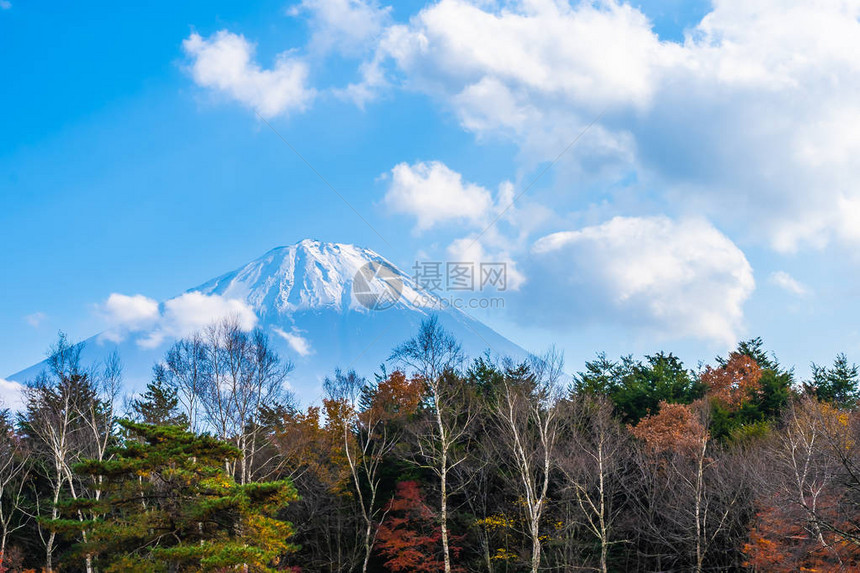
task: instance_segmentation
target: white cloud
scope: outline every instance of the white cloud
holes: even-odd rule
[[[133,334],[137,334],[137,345],[146,348],[155,348],[167,339],[187,336],[225,318],[235,318],[242,330],[250,330],[256,326],[257,318],[252,308],[242,300],[226,298],[219,295],[208,295],[197,292],[189,292],[167,301],[161,306],[153,299],[140,295],[130,296],[114,293],[98,309],[110,327],[99,337],[114,342],[121,342]]]
[[[584,2],[572,8],[565,2],[514,2],[501,6],[496,2],[457,0],[442,0],[425,8],[405,26],[392,27],[379,46],[418,87],[455,94],[486,81],[511,88],[510,96],[517,98],[529,90],[567,100],[572,104],[604,105],[608,102],[643,105],[653,97],[655,67],[670,56],[651,32],[646,16],[629,6],[608,2],[598,4]]]
[[[23,407],[23,398],[24,386],[18,382],[7,380],[0,378],[0,407],[7,408],[13,411],[20,411]]]
[[[208,295],[197,292],[189,292],[165,302],[159,326],[145,337],[138,341],[139,346],[152,348],[160,345],[164,339],[187,336],[225,318],[234,318],[243,330],[250,330],[255,327],[258,319],[252,308],[242,300],[225,298],[219,295]]]
[[[856,0],[719,0],[682,43],[660,40],[640,10],[611,0],[571,4],[560,0],[441,0],[424,8],[408,22],[387,27],[373,56],[362,65],[365,82],[349,87],[363,102],[382,86],[397,85],[434,96],[459,117],[462,126],[480,138],[500,138],[516,142],[529,165],[555,157],[590,120],[606,112],[575,150],[564,157],[558,168],[574,173],[634,172],[681,213],[704,213],[727,229],[786,252],[807,246],[819,249],[834,240],[850,245],[860,243],[860,165],[855,159],[860,153],[860,58],[860,2]]]
[[[391,183],[384,199],[385,204],[394,212],[414,216],[417,221],[417,231],[423,231],[442,223],[457,220],[466,220],[475,223],[484,220],[493,206],[492,194],[481,186],[463,181],[462,175],[438,161],[413,163],[400,163],[391,170]]]
[[[799,282],[786,272],[782,271],[776,271],[770,275],[770,281],[777,286],[790,293],[801,297],[806,296],[810,293],[808,288]]]
[[[390,7],[380,6],[378,2],[361,0],[304,0],[288,10],[289,14],[295,16],[307,14],[313,34],[310,50],[325,53],[333,49],[345,55],[358,55],[364,50],[370,47],[371,43],[383,30],[390,18]]]
[[[99,312],[110,327],[100,335],[100,339],[108,340],[114,342],[120,342],[126,338],[129,332],[134,332],[154,327],[160,318],[159,305],[157,301],[140,294],[130,296],[117,293],[112,293],[105,302],[98,307]]]
[[[646,328],[672,338],[693,337],[731,345],[736,341],[743,322],[743,305],[755,288],[752,270],[744,254],[733,242],[704,220],[674,221],[666,217],[632,218],[617,217],[603,224],[546,236],[535,242],[529,262],[529,281],[523,291],[521,321],[546,321],[570,328],[579,321],[597,317]]]
[[[159,317],[158,302],[140,294],[129,296],[113,292],[102,306],[104,312],[115,322],[134,328],[150,323]]]
[[[491,293],[502,290],[518,290],[525,281],[525,278],[514,259],[509,251],[503,248],[486,248],[483,241],[476,237],[471,236],[454,240],[447,248],[448,261],[455,262],[464,262],[472,264],[475,273],[476,281],[480,282],[483,263],[488,271],[494,269],[498,271],[499,267],[485,265],[502,265],[504,280],[504,288],[500,289],[500,285],[487,284],[486,292]]]
[[[523,249],[528,235],[546,222],[550,214],[546,208],[524,199],[515,202],[515,189],[512,183],[505,181],[500,184],[495,197],[484,187],[464,180],[462,175],[437,160],[412,164],[401,163],[391,170],[391,181],[383,202],[394,212],[413,216],[416,220],[415,232],[419,233],[443,223],[456,221],[458,228],[472,229],[468,234],[450,242],[445,250],[446,261],[471,263],[478,274],[482,263],[505,264],[506,289],[515,290],[526,280],[515,259]],[[425,260],[435,259],[432,255],[423,252],[418,259]]]
[[[46,314],[40,311],[33,313],[26,316],[24,318],[27,323],[34,328],[38,328],[47,318]]]
[[[273,327],[273,331],[279,336],[283,338],[296,353],[303,357],[307,356],[313,353],[311,345],[308,339],[301,336],[298,331],[294,329],[293,332],[287,332],[278,327]]]
[[[189,70],[193,79],[199,86],[221,92],[258,112],[263,118],[305,110],[316,93],[308,84],[308,65],[288,52],[278,55],[272,69],[263,69],[254,60],[255,46],[243,37],[222,29],[207,40],[195,32],[183,41],[183,49],[191,61]]]

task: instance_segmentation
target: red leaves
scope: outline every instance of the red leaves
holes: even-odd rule
[[[397,484],[396,495],[388,504],[388,517],[379,527],[377,549],[387,560],[384,565],[392,572],[419,572],[436,573],[445,569],[441,555],[441,534],[435,513],[425,502],[417,482],[405,481]],[[452,553],[456,554],[456,549],[452,548]]]

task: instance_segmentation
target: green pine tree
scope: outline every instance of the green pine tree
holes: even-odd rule
[[[153,379],[147,386],[147,391],[139,398],[132,401],[131,408],[136,417],[141,423],[163,426],[171,425],[184,427],[188,427],[188,417],[179,411],[179,402],[176,389],[167,384],[165,369],[160,363],[153,368]]]
[[[811,392],[820,400],[830,402],[841,408],[851,409],[856,407],[860,396],[860,389],[857,384],[860,377],[857,365],[849,363],[845,354],[839,353],[835,359],[832,367],[828,368],[812,364],[812,380],[804,385],[807,391]]]
[[[159,426],[122,420],[121,424],[127,436],[123,446],[117,449],[114,458],[105,462],[89,461],[76,465],[78,474],[103,477],[103,497],[97,502],[90,500],[66,504],[68,516],[85,506],[87,513],[103,516],[88,523],[88,541],[79,545],[78,553],[96,556],[95,563],[105,573],[130,571],[156,573],[231,570],[238,566],[249,572],[273,572],[284,557],[297,548],[288,542],[293,533],[291,524],[278,518],[279,513],[298,496],[289,480],[238,485],[224,469],[224,461],[239,454],[234,447],[211,437],[195,435],[178,426]],[[82,527],[76,519],[56,520],[54,527],[59,530]]]

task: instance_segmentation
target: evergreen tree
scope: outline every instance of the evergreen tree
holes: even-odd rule
[[[839,407],[849,409],[855,408],[860,397],[860,388],[858,388],[858,381],[860,375],[857,364],[849,364],[846,355],[840,352],[834,360],[833,366],[829,368],[812,364],[812,380],[804,385],[806,390],[812,393],[820,400],[830,402]]]
[[[620,362],[612,362],[601,352],[594,361],[586,362],[586,371],[578,374],[574,379],[573,389],[575,393],[584,393],[608,396],[625,422],[634,423],[649,414],[657,411],[661,402],[676,403],[689,403],[700,396],[702,391],[680,359],[670,353],[660,353],[646,356],[644,361],[635,360],[632,356],[623,356]]]
[[[167,374],[163,365],[157,364],[153,369],[153,379],[147,386],[147,391],[138,399],[132,401],[131,407],[136,419],[143,423],[161,426],[175,426],[188,427],[188,417],[180,411],[177,390],[167,383]]]
[[[760,336],[746,341],[741,341],[734,353],[752,358],[761,369],[760,390],[746,410],[746,423],[752,423],[772,420],[780,416],[792,394],[791,390],[794,379],[793,369],[784,369],[773,353],[769,353],[764,350],[764,344]],[[718,357],[717,361],[723,366],[727,363],[728,359]]]
[[[189,571],[219,571],[241,566],[252,572],[275,571],[284,557],[296,548],[287,541],[293,534],[292,524],[278,519],[279,512],[297,498],[295,490],[288,480],[239,485],[224,471],[224,461],[238,455],[237,448],[208,436],[197,436],[178,426],[161,426],[120,421],[129,437],[111,460],[99,462],[88,460],[75,467],[78,474],[103,477],[104,496],[97,502],[80,500],[65,506],[70,515],[85,506],[102,517],[89,522],[89,537],[78,548],[80,555],[95,555],[98,568],[106,573],[126,571],[178,573]],[[80,528],[80,522],[71,520],[55,520],[55,529]]]

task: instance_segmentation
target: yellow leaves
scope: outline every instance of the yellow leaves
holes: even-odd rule
[[[504,548],[500,548],[496,550],[496,552],[491,558],[492,560],[497,561],[514,561],[518,559],[517,554],[511,552]]]
[[[514,527],[516,525],[516,521],[501,514],[490,516],[485,518],[476,520],[475,525],[491,530],[496,530],[510,528]]]
[[[285,414],[275,439],[275,444],[289,467],[306,469],[315,475],[333,491],[346,490],[346,483],[349,477],[349,468],[344,449],[344,433],[343,422],[339,418],[345,414],[345,404],[327,399],[325,406],[325,424],[322,410],[316,406],[308,407],[305,412],[290,412]]]

